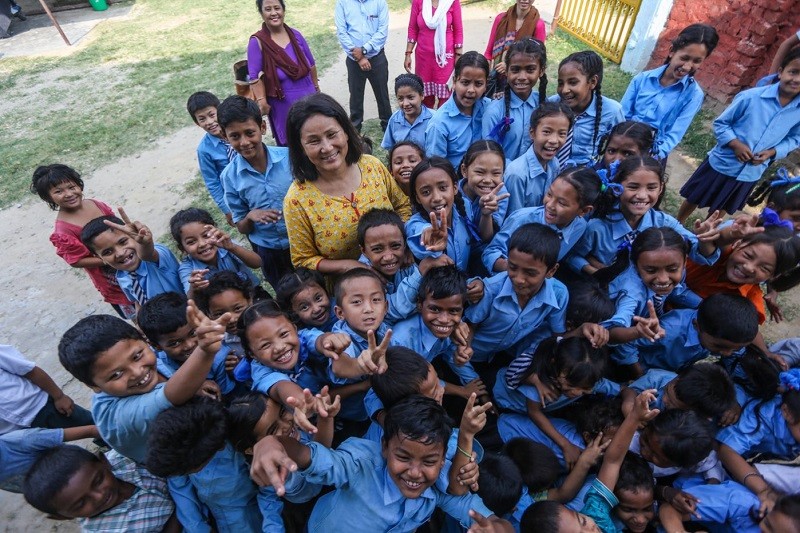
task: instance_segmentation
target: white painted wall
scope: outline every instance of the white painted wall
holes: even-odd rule
[[[664,29],[673,5],[673,0],[642,0],[642,4],[628,42],[620,65],[622,70],[629,73],[637,73],[644,69],[657,43],[658,36]]]

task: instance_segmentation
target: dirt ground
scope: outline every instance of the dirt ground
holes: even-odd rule
[[[48,238],[52,231],[55,214],[37,198],[0,210],[0,249],[6,250],[0,256],[4,305],[0,307],[1,342],[15,345],[27,356],[48,372],[77,403],[89,408],[91,392],[62,369],[57,360],[56,347],[62,333],[79,319],[90,314],[112,312],[111,308],[103,302],[84,274],[71,269],[57,256]],[[169,216],[187,204],[185,186],[197,173],[195,150],[203,132],[195,126],[189,126],[146,147],[142,151],[84,175],[87,196],[100,199],[114,206],[123,206],[131,216],[148,224],[156,236],[167,234]],[[29,507],[19,495],[0,491],[0,529],[13,532],[78,531],[77,524],[50,521]],[[465,49],[483,50],[494,13],[484,8],[464,8]],[[346,73],[343,57],[320,78],[322,90],[336,96],[342,104],[347,104]],[[391,13],[390,35],[386,50],[404,50],[408,13]],[[671,187],[677,189],[693,170],[693,163],[672,157],[669,168]],[[776,339],[797,331],[798,319],[777,326],[766,326],[765,333],[768,338]],[[539,2],[537,6],[546,20],[551,20],[555,1]],[[365,103],[366,118],[377,118],[375,102],[368,96]],[[390,59],[390,80],[399,74],[402,67],[399,57]],[[789,307],[798,312],[798,291],[794,291]],[[39,28],[46,28],[32,17]],[[70,53],[62,48],[58,53]]]

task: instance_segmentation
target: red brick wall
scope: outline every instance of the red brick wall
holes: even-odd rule
[[[725,103],[743,89],[750,87],[767,72],[778,47],[783,40],[800,28],[800,0],[675,0],[666,26],[652,55],[648,68],[654,68],[663,63],[669,51],[670,43],[684,27],[694,23],[705,23],[715,27],[720,36],[719,44],[713,53],[702,65],[696,77],[709,96]]]

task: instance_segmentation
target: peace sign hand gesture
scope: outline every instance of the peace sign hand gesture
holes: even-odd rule
[[[491,192],[481,197],[479,203],[481,210],[481,214],[487,216],[491,215],[497,211],[499,207],[499,203],[503,200],[510,197],[510,193],[498,194],[502,189],[505,183],[500,182]]]
[[[153,238],[152,233],[148,227],[139,221],[131,221],[122,207],[117,207],[123,223],[122,225],[116,223],[109,220],[103,221],[107,226],[126,234],[139,244],[145,246],[153,245]]]
[[[385,372],[387,368],[387,364],[385,358],[387,349],[390,345],[392,334],[392,330],[388,330],[381,343],[377,345],[374,330],[368,330],[368,348],[361,352],[357,360],[359,367],[364,374],[379,374]]]
[[[448,230],[448,225],[445,210],[435,211],[430,212],[430,216],[431,226],[424,229],[420,238],[421,244],[429,251],[440,252],[444,252],[447,246]]]
[[[649,339],[651,342],[655,342],[665,336],[665,331],[660,325],[654,305],[652,301],[648,301],[648,307],[649,317],[634,316],[635,326],[641,337]]]

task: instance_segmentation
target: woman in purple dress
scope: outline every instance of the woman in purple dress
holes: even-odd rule
[[[263,19],[262,29],[252,35],[248,43],[247,54],[249,79],[253,80],[252,85],[254,95],[262,113],[268,116],[273,136],[279,146],[286,146],[286,121],[290,107],[296,101],[319,90],[315,61],[306,41],[300,32],[287,26],[284,22],[285,12],[284,0],[257,0],[256,4]]]

